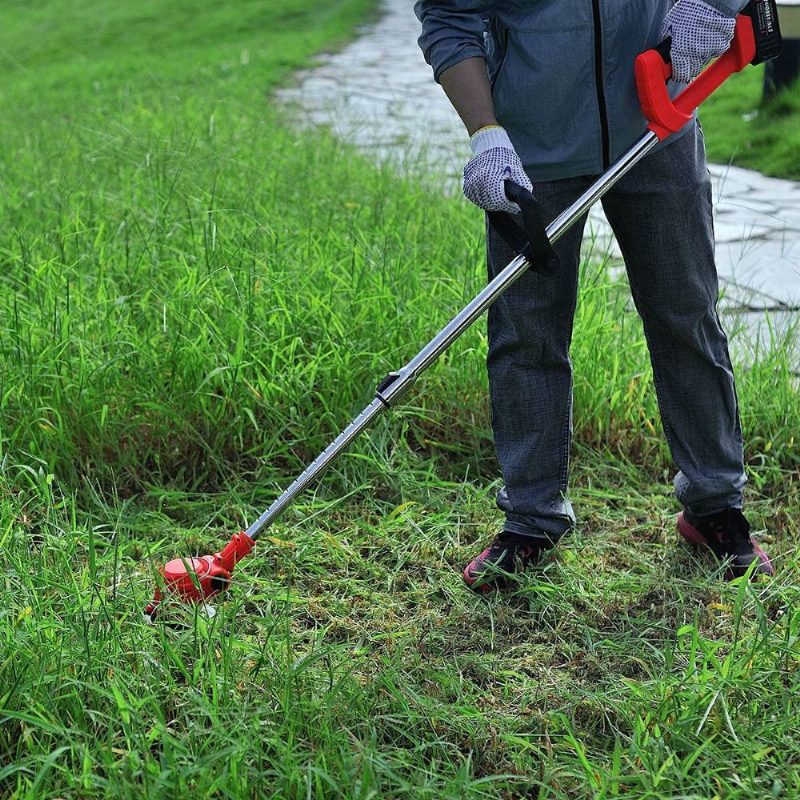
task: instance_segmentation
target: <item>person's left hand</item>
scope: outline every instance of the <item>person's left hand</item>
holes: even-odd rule
[[[701,0],[680,0],[666,16],[661,31],[662,40],[671,36],[672,77],[676,82],[687,83],[696,77],[707,63],[727,50],[732,40],[735,26],[735,18],[724,14]]]

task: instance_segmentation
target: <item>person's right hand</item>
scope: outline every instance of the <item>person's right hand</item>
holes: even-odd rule
[[[729,47],[733,38],[736,24],[734,16],[721,12],[702,0],[680,0],[668,13],[662,25],[661,36],[663,40],[671,36],[671,52],[672,76],[675,81],[681,83],[688,83],[697,77],[707,63],[725,52]]]
[[[507,199],[504,188],[504,181],[508,179],[528,190],[533,191],[531,182],[524,170],[522,163],[511,142],[505,129],[497,125],[482,128],[473,134],[470,140],[473,158],[465,165],[463,187],[465,196],[477,206],[487,211],[497,211],[515,214],[520,213],[519,206]]]

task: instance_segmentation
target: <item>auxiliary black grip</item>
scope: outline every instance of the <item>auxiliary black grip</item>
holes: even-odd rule
[[[518,250],[531,264],[534,270],[544,275],[554,275],[559,267],[559,262],[547,235],[538,204],[534,196],[530,191],[507,179],[504,183],[506,197],[521,208],[525,239],[520,239],[518,226],[511,215],[495,212],[489,214],[490,221],[511,247]]]
[[[662,58],[665,64],[671,64],[671,48],[672,40],[670,35],[652,49],[657,51]]]

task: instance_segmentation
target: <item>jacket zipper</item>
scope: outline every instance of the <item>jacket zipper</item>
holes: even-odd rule
[[[600,0],[592,0],[594,33],[595,85],[600,119],[602,143],[603,171],[608,170],[610,163],[609,128],[603,78],[602,30],[601,23]]]

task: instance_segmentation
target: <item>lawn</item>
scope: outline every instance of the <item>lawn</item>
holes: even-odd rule
[[[706,134],[708,158],[717,163],[729,163],[757,170],[772,176],[800,180],[800,89],[800,80],[770,101],[762,103],[763,67],[747,68],[725,84],[703,106],[700,115]]]
[[[324,135],[292,131],[269,92],[315,53],[343,42],[372,9],[370,0],[250,0],[213,6],[193,0],[107,4],[47,0],[34,7],[10,1],[0,31],[0,261],[0,546],[6,565],[0,585],[0,796],[12,798],[610,798],[795,798],[800,791],[798,608],[798,395],[783,344],[737,372],[750,480],[748,511],[781,572],[771,584],[723,583],[716,565],[676,542],[670,464],[661,433],[643,336],[622,287],[592,260],[584,265],[575,339],[575,433],[573,497],[581,525],[555,556],[501,597],[478,597],[464,590],[458,570],[500,525],[484,374],[485,332],[479,323],[426,375],[399,411],[383,420],[265,535],[212,620],[196,609],[173,607],[148,626],[140,614],[154,587],[154,567],[175,555],[212,551],[258,514],[372,397],[376,380],[406,361],[481,286],[484,272],[481,218],[473,209],[374,167]]]

